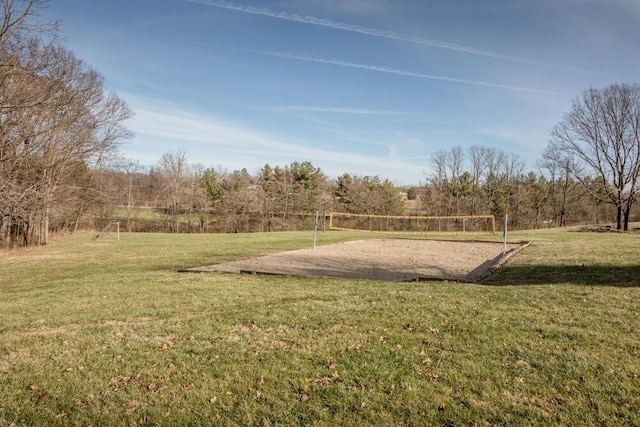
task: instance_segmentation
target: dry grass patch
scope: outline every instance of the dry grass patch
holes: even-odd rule
[[[495,286],[435,282],[401,283],[361,280],[234,275],[187,275],[176,272],[179,266],[202,265],[204,260],[237,258],[305,247],[309,236],[299,233],[241,236],[124,235],[118,244],[95,245],[87,236],[76,235],[35,252],[3,254],[0,261],[0,425],[125,425],[147,424],[286,425],[493,424],[640,425],[640,347],[638,343],[640,285],[624,276],[634,261],[605,254],[616,249],[623,254],[639,253],[640,243],[628,239],[620,250],[620,234],[543,232],[515,235],[536,241],[490,279]],[[568,272],[565,281],[545,279],[517,273]],[[569,272],[581,264],[600,267],[587,274]],[[353,239],[358,236],[328,232],[328,240]],[[61,266],[47,251],[70,255]]]

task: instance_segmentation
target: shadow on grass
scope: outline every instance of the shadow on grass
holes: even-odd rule
[[[530,266],[506,266],[480,282],[480,284],[501,286],[512,285],[523,285],[566,284],[589,285],[620,287],[640,287],[640,262],[637,266],[552,266],[548,265]]]

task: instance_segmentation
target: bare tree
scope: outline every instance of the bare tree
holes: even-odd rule
[[[287,219],[291,207],[295,182],[289,166],[279,167],[281,166],[276,166],[273,170],[273,187],[275,190],[275,196],[276,204],[281,220],[281,230],[287,230]]]
[[[105,93],[101,76],[50,37],[45,42],[46,34],[54,27],[32,20],[36,6],[44,5],[44,1],[20,1],[0,0],[4,15],[0,29],[0,141],[0,244],[7,246],[47,243],[52,218],[56,212],[65,211],[77,218],[81,215],[86,197],[91,193],[87,190],[92,184],[93,172],[118,145],[120,141],[131,135],[122,122],[132,115],[124,102],[114,94]]]
[[[593,187],[586,185],[590,177],[596,177],[610,202],[616,207],[616,219],[617,229],[627,230],[631,208],[638,191],[638,178],[640,174],[640,85],[615,84],[603,89],[590,89],[585,91],[582,96],[574,101],[570,110],[552,132],[552,141],[575,160],[572,172],[577,179],[584,183],[586,188],[592,191]]]
[[[117,161],[111,171],[104,171],[105,174],[109,172],[115,175],[116,186],[115,193],[113,197],[117,204],[124,207],[125,213],[125,221],[124,225],[126,231],[132,231],[137,209],[143,197],[142,194],[145,190],[142,184],[145,168],[136,160],[122,158]]]
[[[168,152],[162,155],[159,162],[160,168],[164,181],[164,185],[165,195],[171,219],[171,230],[177,233],[180,231],[180,212],[183,207],[183,203],[185,199],[185,195],[183,190],[185,186],[187,167],[187,155],[185,149],[178,149],[174,152]]]
[[[442,215],[446,215],[448,211],[448,202],[446,192],[449,180],[449,174],[447,168],[448,152],[444,150],[439,150],[431,156],[431,164],[433,171],[429,180],[430,184],[427,188],[426,198],[423,201],[424,207],[428,212]]]
[[[471,209],[470,214],[475,216],[478,209],[478,204],[479,194],[481,190],[481,181],[487,169],[488,165],[486,159],[487,148],[485,147],[475,145],[470,147],[468,151],[468,156],[471,163],[472,190],[471,199]]]
[[[251,218],[253,212],[259,212],[256,187],[253,182],[253,178],[246,169],[241,169],[225,174],[221,182],[222,196],[220,206],[220,210],[225,227],[224,231],[236,233],[252,231]]]
[[[524,170],[524,163],[518,154],[514,153],[508,153],[504,155],[504,163],[503,163],[505,183],[504,199],[503,204],[505,213],[510,215],[510,221],[513,226],[518,226],[517,221],[519,220],[521,197],[520,191],[521,189],[521,182],[520,178]]]
[[[0,43],[4,44],[10,40],[14,42],[20,40],[25,40],[25,35],[30,36],[36,34],[57,35],[58,22],[43,22],[37,20],[39,10],[47,6],[48,0],[0,0],[0,7],[2,10],[2,19],[0,22]]]
[[[538,167],[545,173],[549,180],[549,195],[551,211],[551,221],[561,227],[566,226],[567,222],[567,217],[570,213],[571,202],[579,196],[576,191],[580,183],[573,178],[571,171],[574,169],[572,165],[572,158],[554,143],[550,142],[545,149],[541,158],[538,162]]]
[[[191,212],[194,211],[197,217],[198,232],[202,233],[206,232],[207,213],[209,209],[209,203],[207,195],[207,188],[203,179],[205,175],[206,169],[204,165],[200,163],[191,164],[189,176],[189,192],[188,196],[189,200],[189,215],[188,219],[189,225],[189,231],[191,231]]]

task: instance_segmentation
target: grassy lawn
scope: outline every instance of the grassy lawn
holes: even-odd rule
[[[59,238],[47,247],[0,254],[0,425],[126,425],[149,424],[180,425],[496,425],[640,425],[640,235],[546,230],[510,234],[512,238],[535,241],[484,283],[472,285],[438,282],[397,283],[356,280],[239,275],[178,273],[176,269],[311,246],[311,233],[212,235],[121,234],[121,241],[95,242],[88,233]],[[319,235],[319,244],[376,236],[330,232]]]

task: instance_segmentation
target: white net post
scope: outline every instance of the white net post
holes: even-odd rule
[[[507,248],[507,230],[508,218],[508,214],[505,214],[504,220],[503,231],[503,257],[506,256]]]
[[[318,230],[319,222],[319,216],[320,214],[318,209],[315,216],[314,231],[313,246],[313,250],[315,250],[316,246]]]

